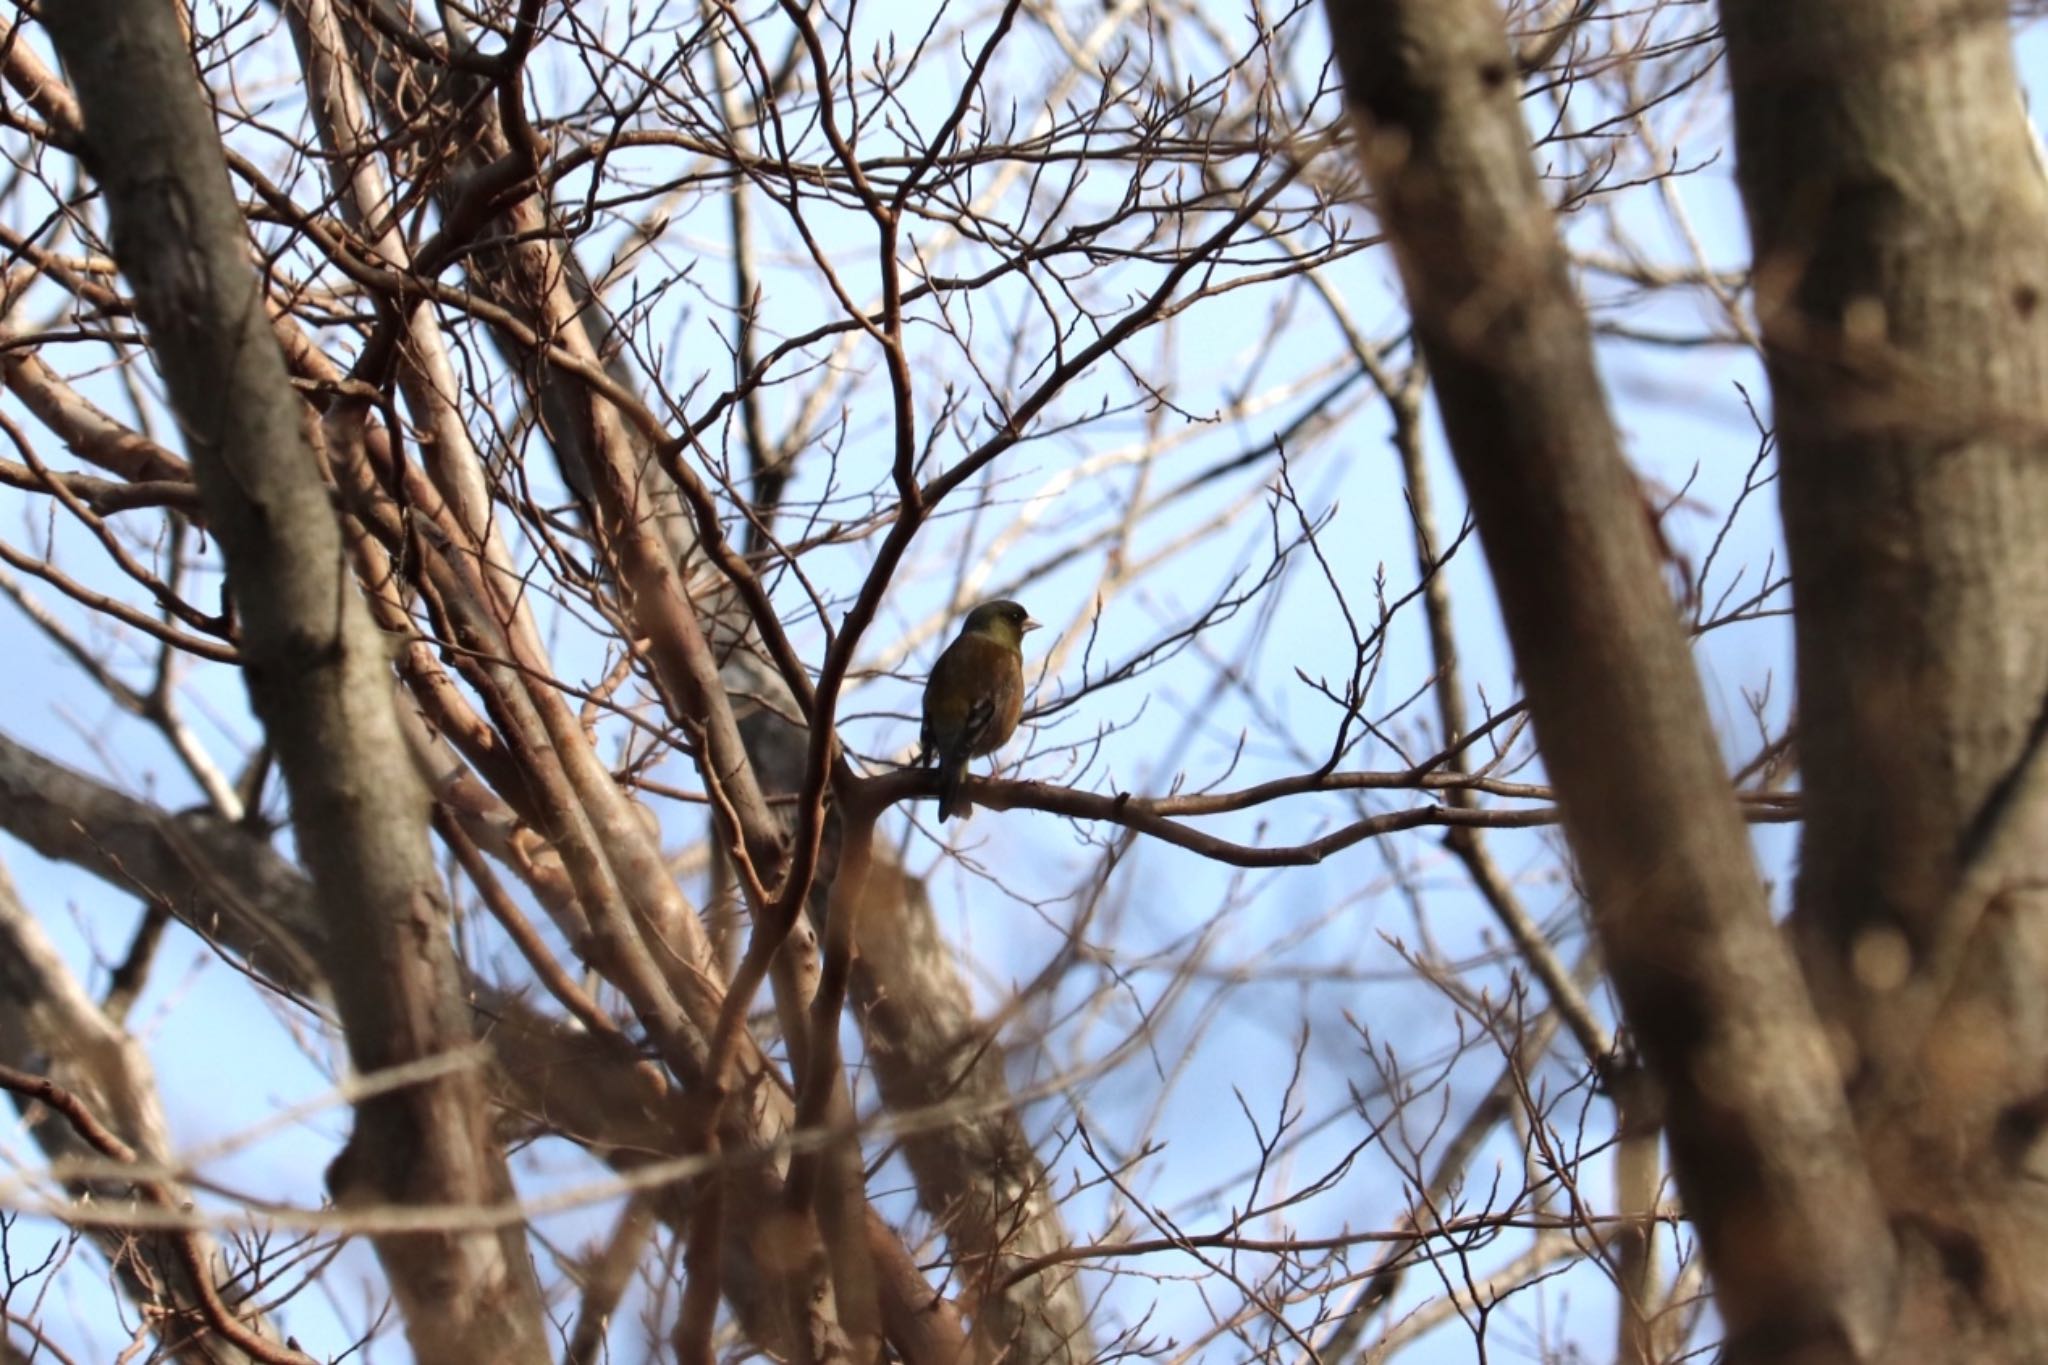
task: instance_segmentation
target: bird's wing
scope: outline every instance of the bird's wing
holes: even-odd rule
[[[968,708],[959,738],[960,750],[971,754],[980,752],[982,743],[987,736],[997,711],[996,699],[983,694],[973,699]]]

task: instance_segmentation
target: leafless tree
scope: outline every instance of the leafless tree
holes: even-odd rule
[[[1556,1357],[2030,1361],[2048,1357],[2033,1159],[2043,1121],[2032,867],[2047,647],[2021,625],[2048,570],[2036,352],[2047,191],[2012,66],[2017,16],[1980,0],[1663,0],[1644,6],[1443,0],[1231,6],[1188,0],[586,5],[297,0],[239,7],[73,0],[15,8],[0,46],[0,501],[12,703],[0,728],[0,1080],[22,1120],[0,1205],[0,1352],[19,1359],[1030,1362]],[[970,603],[1006,595],[1034,609],[1025,729],[971,784],[979,819],[940,826],[915,746],[921,676]],[[1789,928],[1772,910],[1798,840]]]

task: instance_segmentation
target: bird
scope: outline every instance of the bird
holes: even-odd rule
[[[959,633],[937,659],[924,690],[920,764],[936,760],[939,773],[939,820],[970,817],[974,808],[962,789],[969,759],[994,753],[1012,737],[1020,719],[1024,691],[1022,636],[1040,626],[1020,603],[1000,598],[982,603],[969,612]]]

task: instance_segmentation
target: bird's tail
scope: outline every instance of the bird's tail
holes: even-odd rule
[[[971,818],[974,807],[963,791],[967,765],[966,756],[955,757],[941,756],[939,782],[940,787],[938,816],[941,823],[955,816],[964,819]]]

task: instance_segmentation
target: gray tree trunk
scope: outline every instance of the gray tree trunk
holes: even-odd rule
[[[287,778],[298,841],[331,932],[326,966],[356,1070],[369,1074],[462,1053],[472,1041],[427,832],[427,794],[402,742],[392,698],[390,661],[349,571],[335,517],[272,331],[222,150],[172,4],[78,0],[50,16],[50,32],[73,79],[84,117],[87,160],[106,197],[113,241],[186,436],[208,523],[227,560],[250,696]],[[358,1103],[350,1140],[328,1177],[343,1206],[406,1206],[466,1210],[506,1205],[513,1193],[477,1066],[459,1064]],[[419,1359],[546,1362],[552,1355],[521,1224],[432,1229],[375,1237]]]
[[[1805,983],[1787,979],[1724,837],[1718,781],[1701,770],[1696,685],[1661,628],[1641,509],[1631,512],[1575,304],[1526,158],[1514,66],[1486,0],[1329,6],[1381,218],[1395,244],[1524,675],[1618,990],[1672,1105],[1669,1130],[1682,1194],[1708,1255],[1732,1359],[2018,1362],[2048,1359],[2048,907],[2048,633],[2039,628],[2048,593],[2048,192],[2022,116],[2005,9],[1995,0],[1724,0],[1743,189],[1781,451],[1781,498],[1793,572],[1806,828],[1793,930]],[[1748,1057],[1748,1081],[1712,1080],[1721,1050]],[[1612,803],[1632,787],[1643,804],[1632,818]],[[1696,812],[1650,814],[1675,795]],[[1855,1133],[1846,1145],[1836,1117],[1844,1100]]]
[[[1754,241],[1757,308],[1765,335],[1781,454],[1781,500],[1793,575],[1806,824],[1795,910],[1796,938],[1814,995],[1846,1060],[1848,1094],[1897,1253],[1884,1360],[2040,1362],[2048,1351],[2048,917],[2048,791],[2040,752],[2048,681],[2048,319],[2048,186],[2034,161],[2014,71],[2006,7],[1994,0],[1728,0],[1722,6],[1735,103],[1740,179]]]

